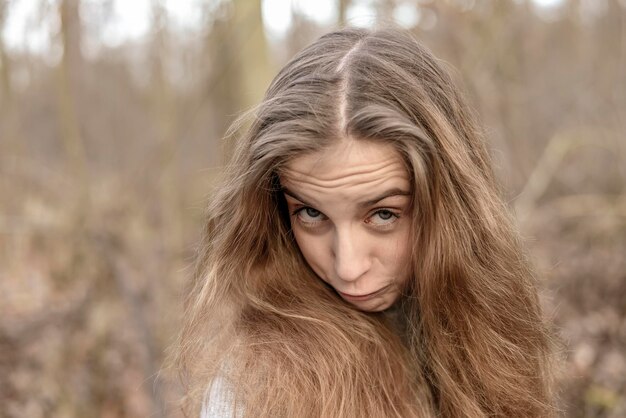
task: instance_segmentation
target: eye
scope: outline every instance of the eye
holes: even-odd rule
[[[300,221],[306,224],[307,223],[311,224],[319,222],[325,220],[326,216],[319,211],[313,208],[309,207],[302,207],[293,214],[296,215]]]
[[[384,209],[380,209],[376,211],[368,218],[367,222],[377,226],[384,226],[393,224],[400,216],[390,210]]]

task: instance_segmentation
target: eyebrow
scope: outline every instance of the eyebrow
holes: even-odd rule
[[[359,208],[364,208],[372,206],[385,199],[394,196],[409,196],[412,194],[405,190],[398,188],[393,188],[384,192],[378,196],[370,200],[365,201],[358,204]],[[282,189],[283,193],[295,199],[308,206],[314,206],[309,203],[304,199],[294,192],[286,187],[283,186]]]

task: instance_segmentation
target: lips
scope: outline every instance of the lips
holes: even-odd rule
[[[388,288],[388,286],[386,286],[374,292],[368,294],[358,295],[354,295],[338,291],[338,292],[344,299],[354,301],[365,301],[373,298],[377,296],[382,293],[382,292]]]

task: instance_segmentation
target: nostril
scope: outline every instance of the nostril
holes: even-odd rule
[[[369,266],[367,258],[363,256],[359,256],[355,254],[350,254],[342,253],[335,258],[335,271],[338,278],[344,281],[354,281],[358,279],[368,270]]]

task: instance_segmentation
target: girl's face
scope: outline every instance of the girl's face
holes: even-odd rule
[[[309,265],[320,278],[334,288],[343,299],[364,311],[381,311],[391,306],[397,299],[410,273],[410,250],[409,235],[411,224],[410,208],[411,188],[409,176],[398,152],[390,145],[364,141],[347,140],[339,141],[328,149],[296,158],[288,163],[279,178],[288,207],[292,229],[299,248]]]

